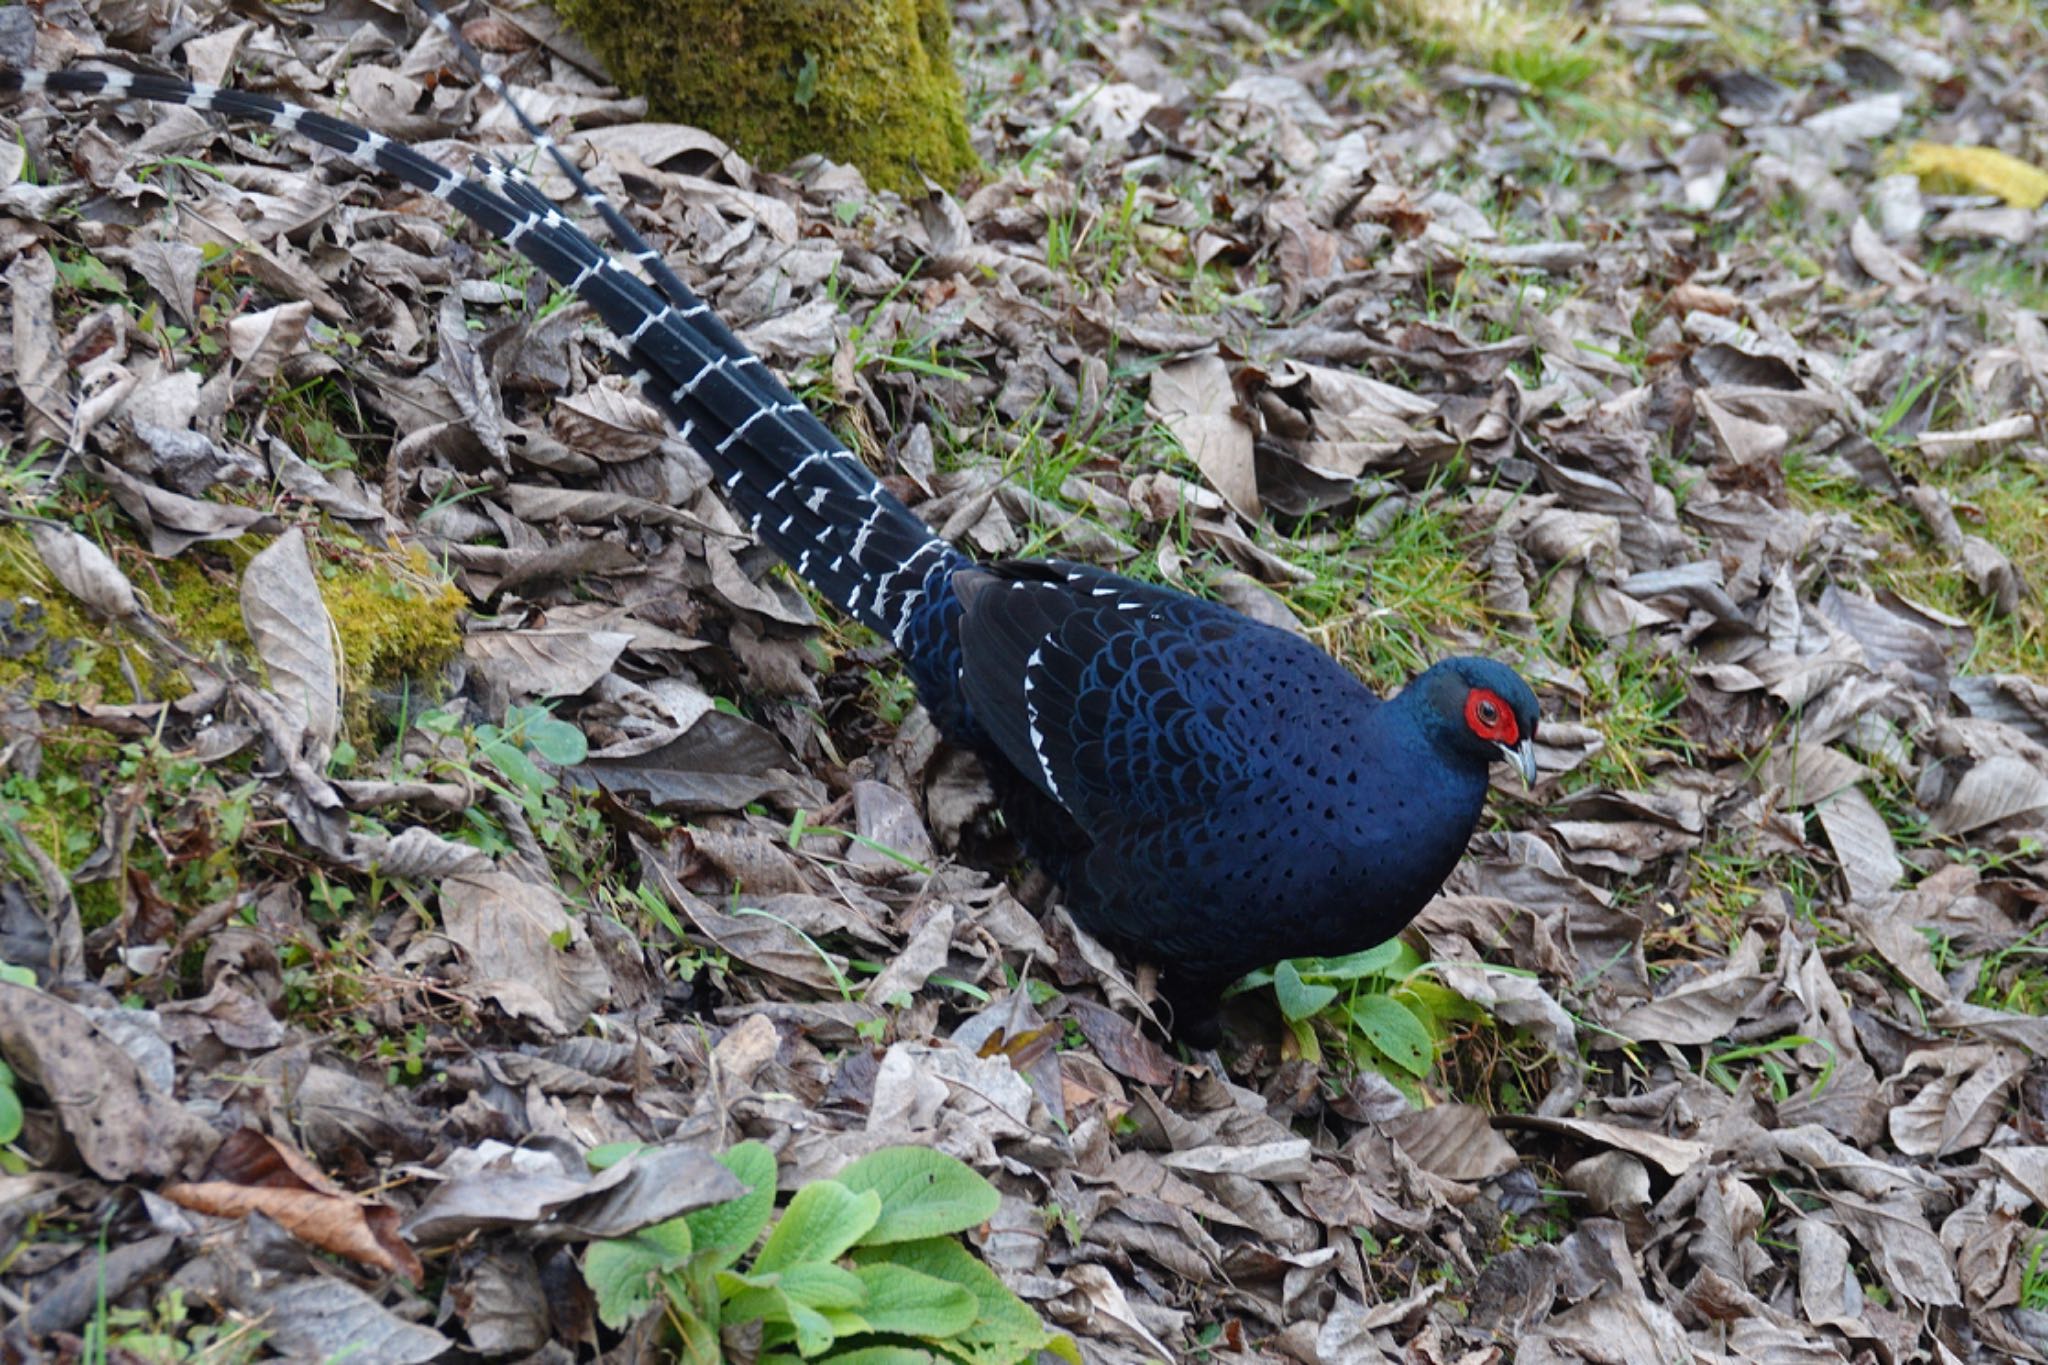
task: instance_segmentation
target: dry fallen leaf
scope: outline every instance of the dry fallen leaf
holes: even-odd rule
[[[296,720],[305,727],[322,753],[332,748],[340,727],[340,670],[336,656],[335,633],[315,578],[302,532],[296,526],[251,559],[243,573],[240,590],[241,615],[255,649],[267,672],[270,686]]]
[[[130,582],[101,547],[70,529],[38,521],[30,524],[30,535],[44,564],[67,592],[101,616],[113,621],[131,621],[141,614],[141,605]]]
[[[118,1181],[137,1176],[180,1178],[197,1172],[220,1140],[207,1123],[149,1080],[128,1052],[111,1042],[75,1007],[33,988],[0,979],[0,1057],[24,1081],[43,1092],[87,1168],[105,1180]]]
[[[1240,416],[1228,366],[1220,357],[1206,354],[1164,366],[1153,373],[1147,405],[1174,435],[1208,480],[1241,515],[1254,519],[1260,515],[1260,498],[1253,462],[1253,431]]]
[[[465,653],[479,666],[501,679],[515,698],[547,698],[578,695],[588,690],[607,674],[634,637],[618,631],[528,626],[512,629],[470,633],[464,641]]]
[[[440,883],[440,914],[449,937],[463,949],[470,966],[469,994],[494,1001],[509,1015],[529,1020],[550,1035],[572,1034],[606,996],[610,980],[580,920],[567,914],[557,893],[498,871],[460,873]]]

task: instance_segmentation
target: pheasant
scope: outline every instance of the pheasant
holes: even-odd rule
[[[1057,883],[1075,921],[1122,955],[1159,966],[1173,1034],[1196,1049],[1218,1044],[1220,992],[1245,973],[1287,957],[1354,952],[1396,935],[1435,893],[1461,856],[1482,809],[1492,763],[1505,759],[1533,783],[1538,701],[1515,671],[1488,658],[1445,658],[1384,701],[1311,643],[1210,601],[1080,564],[1038,559],[977,563],[937,536],[753,356],[541,132],[519,114],[652,285],[618,262],[509,167],[478,158],[466,176],[389,137],[268,96],[125,70],[0,70],[0,95],[46,93],[158,101],[255,121],[308,140],[442,200],[588,303],[615,337],[635,382],[711,466],[720,490],[755,535],[839,609],[892,641],[939,731],[980,755],[1011,830]],[[421,6],[473,63],[478,59],[443,15]],[[495,76],[484,81],[519,112]]]

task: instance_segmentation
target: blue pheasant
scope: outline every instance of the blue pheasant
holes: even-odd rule
[[[1077,922],[1126,957],[1159,965],[1174,1033],[1198,1048],[1218,1042],[1218,994],[1242,974],[1286,957],[1353,952],[1395,935],[1436,891],[1461,855],[1481,811],[1491,763],[1505,758],[1533,782],[1537,699],[1512,669],[1482,658],[1445,659],[1384,702],[1311,644],[1213,603],[1082,565],[1045,560],[976,564],[932,533],[764,367],[536,128],[528,124],[652,285],[630,272],[505,166],[479,162],[474,177],[444,168],[402,142],[270,97],[120,70],[0,70],[0,93],[61,93],[167,102],[266,123],[440,198],[587,301],[615,336],[641,388],[711,465],[723,493],[757,536],[837,607],[891,639],[941,732],[978,753],[990,772],[1009,825],[1058,884]],[[452,24],[422,7],[471,56]]]

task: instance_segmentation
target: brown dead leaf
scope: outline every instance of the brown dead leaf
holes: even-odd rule
[[[1555,1118],[1532,1115],[1501,1115],[1498,1122],[1504,1127],[1555,1133],[1612,1148],[1640,1157],[1660,1167],[1668,1176],[1683,1176],[1706,1159],[1710,1151],[1702,1142],[1670,1137],[1655,1132],[1597,1119]]]
[[[1798,1250],[1800,1301],[1808,1319],[1816,1325],[1860,1332],[1868,1330],[1861,1317],[1867,1298],[1850,1262],[1850,1243],[1834,1225],[1815,1217],[1800,1218],[1795,1227]]]
[[[1961,1299],[1950,1259],[1916,1205],[1900,1196],[1875,1202],[1847,1192],[1821,1192],[1854,1240],[1864,1248],[1878,1277],[1892,1293],[1913,1304],[1932,1307],[1960,1304]]]
[[[1158,1160],[1166,1169],[1194,1175],[1229,1176],[1262,1181],[1301,1181],[1312,1172],[1310,1145],[1306,1139],[1287,1139],[1248,1146],[1229,1146],[1207,1144],[1186,1150],[1163,1154]]]
[[[550,412],[550,429],[563,444],[601,461],[622,462],[643,457],[658,448],[671,434],[662,414],[635,393],[601,383],[559,401]]]
[[[278,305],[262,311],[237,317],[227,325],[229,352],[242,366],[235,376],[236,387],[245,392],[261,388],[279,373],[286,359],[303,349],[312,314],[310,302],[298,301]]]
[[[869,1131],[922,1140],[971,1164],[988,1165],[996,1160],[996,1143],[1027,1140],[1033,1136],[1032,1117],[1046,1114],[1042,1107],[1034,1107],[1034,1090],[1003,1055],[979,1058],[958,1047],[901,1042],[891,1045],[876,1073],[868,1121]]]
[[[2048,1210],[2048,1147],[2030,1146],[1995,1146],[1984,1149],[1981,1158],[2042,1208]]]
[[[1909,1101],[1894,1106],[1889,1113],[1889,1131],[1896,1148],[1909,1155],[1947,1157],[1976,1148],[1989,1140],[2004,1115],[2007,1088],[2027,1071],[2027,1059],[2015,1049],[1980,1045],[1914,1054],[1894,1085],[1910,1084],[1923,1069],[1937,1072]]]
[[[1511,1145],[1495,1131],[1485,1110],[1466,1104],[1442,1104],[1386,1121],[1383,1126],[1414,1162],[1424,1170],[1451,1180],[1476,1181],[1498,1175],[1513,1168],[1521,1160]]]
[[[877,1005],[885,1004],[896,998],[913,996],[933,974],[944,968],[955,930],[956,914],[954,907],[947,905],[939,907],[925,919],[901,951],[892,958],[868,985],[862,996],[864,1000]]]
[[[361,1289],[330,1274],[260,1275],[250,1265],[245,1275],[231,1277],[232,1305],[240,1312],[265,1323],[266,1347],[288,1358],[327,1360],[346,1353],[397,1365],[412,1365],[440,1358],[454,1346],[448,1338],[427,1325],[406,1320]]]
[[[1770,981],[1761,971],[1761,940],[1753,933],[1745,934],[1736,951],[1721,968],[1677,986],[1653,1000],[1634,1007],[1613,1021],[1610,1028],[1627,1038],[1694,1046],[1704,1045],[1726,1036],[1737,1020],[1744,1016]]]
[[[585,692],[612,669],[619,656],[632,641],[632,636],[619,631],[526,626],[511,629],[469,632],[464,641],[465,655],[500,679],[516,699],[573,696]]]
[[[544,1031],[559,1036],[575,1032],[610,992],[611,981],[580,918],[567,914],[557,893],[498,871],[459,873],[440,883],[440,919],[451,939],[463,949],[471,971],[466,990],[471,996],[492,1000],[510,1016],[528,1020]]]
[[[1889,891],[1905,876],[1905,868],[1898,857],[1892,835],[1881,814],[1861,789],[1850,787],[1819,803],[1817,813],[1823,830],[1838,859],[1853,902],[1866,901]]]
[[[207,1123],[153,1083],[126,1050],[112,1042],[77,1008],[31,987],[0,981],[0,1056],[20,1079],[43,1093],[88,1168],[105,1180],[122,1181],[138,1175],[169,1179],[190,1175],[200,1169],[220,1140]]]
[[[199,1213],[226,1218],[241,1218],[261,1212],[308,1246],[384,1271],[400,1274],[416,1285],[424,1281],[424,1269],[415,1253],[398,1237],[399,1212],[387,1205],[365,1204],[352,1198],[308,1190],[250,1186],[221,1181],[173,1182],[161,1188],[162,1197]]]
[[[106,483],[115,502],[147,535],[151,553],[160,557],[174,557],[193,545],[208,541],[237,539],[245,533],[276,535],[286,529],[272,515],[260,509],[187,497],[132,477],[115,466],[102,462],[94,472]]]
[[[30,445],[50,443],[61,447],[69,441],[73,412],[54,314],[55,265],[48,251],[40,248],[20,253],[6,272],[11,294],[12,328],[12,367],[26,404],[26,440]]]
[[[141,604],[126,576],[98,545],[66,527],[35,520],[28,528],[39,557],[65,590],[94,612],[111,621],[134,621],[142,612]]]
[[[1172,363],[1153,372],[1148,408],[1169,429],[1212,486],[1243,516],[1256,520],[1262,512],[1253,461],[1253,431],[1238,414],[1238,403],[1228,364],[1213,353]]]
[[[510,1228],[542,1241],[578,1241],[625,1236],[641,1228],[740,1196],[745,1187],[707,1151],[682,1143],[645,1146],[602,1171],[591,1173],[580,1162],[566,1170],[558,1154],[518,1150],[491,1139],[472,1147],[453,1152],[434,1172],[441,1180],[406,1223],[403,1234],[417,1245],[449,1245],[481,1231]]]
[[[1096,1054],[1113,1072],[1142,1084],[1163,1086],[1172,1084],[1175,1072],[1172,1061],[1138,1026],[1125,1016],[1082,997],[1075,997],[1068,1002],[1070,1012]]]
[[[819,998],[840,999],[846,978],[843,959],[826,952],[788,923],[768,912],[726,914],[684,888],[660,852],[635,835],[633,841],[645,879],[706,943],[750,966],[798,986]]]
[[[680,736],[648,751],[616,757],[597,753],[565,772],[570,779],[646,801],[653,809],[694,813],[740,809],[773,791],[786,789],[795,779],[783,771],[789,764],[789,754],[770,732],[748,720],[717,710],[701,714]]]
[[[322,754],[331,749],[339,732],[341,695],[335,631],[316,582],[302,531],[296,526],[252,558],[243,572],[239,594],[243,621],[273,690],[296,722],[307,729]]]
[[[1985,759],[1966,773],[1945,805],[1935,813],[1931,825],[1943,834],[1966,834],[1999,821],[2048,808],[2048,775],[2021,757],[2000,754]]]

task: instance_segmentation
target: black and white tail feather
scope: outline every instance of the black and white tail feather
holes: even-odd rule
[[[360,167],[392,177],[451,205],[586,302],[614,334],[641,389],[709,463],[722,490],[756,535],[835,605],[891,639],[909,657],[920,680],[947,690],[951,660],[919,659],[921,636],[950,634],[931,616],[954,612],[949,576],[967,561],[924,526],[744,345],[587,180],[555,142],[534,125],[446,16],[426,4],[422,9],[557,163],[653,288],[600,247],[518,172],[504,162],[473,158],[473,177],[442,166],[401,141],[274,97],[123,69],[0,70],[0,94],[67,94],[103,99],[140,99],[253,120],[331,150]]]

